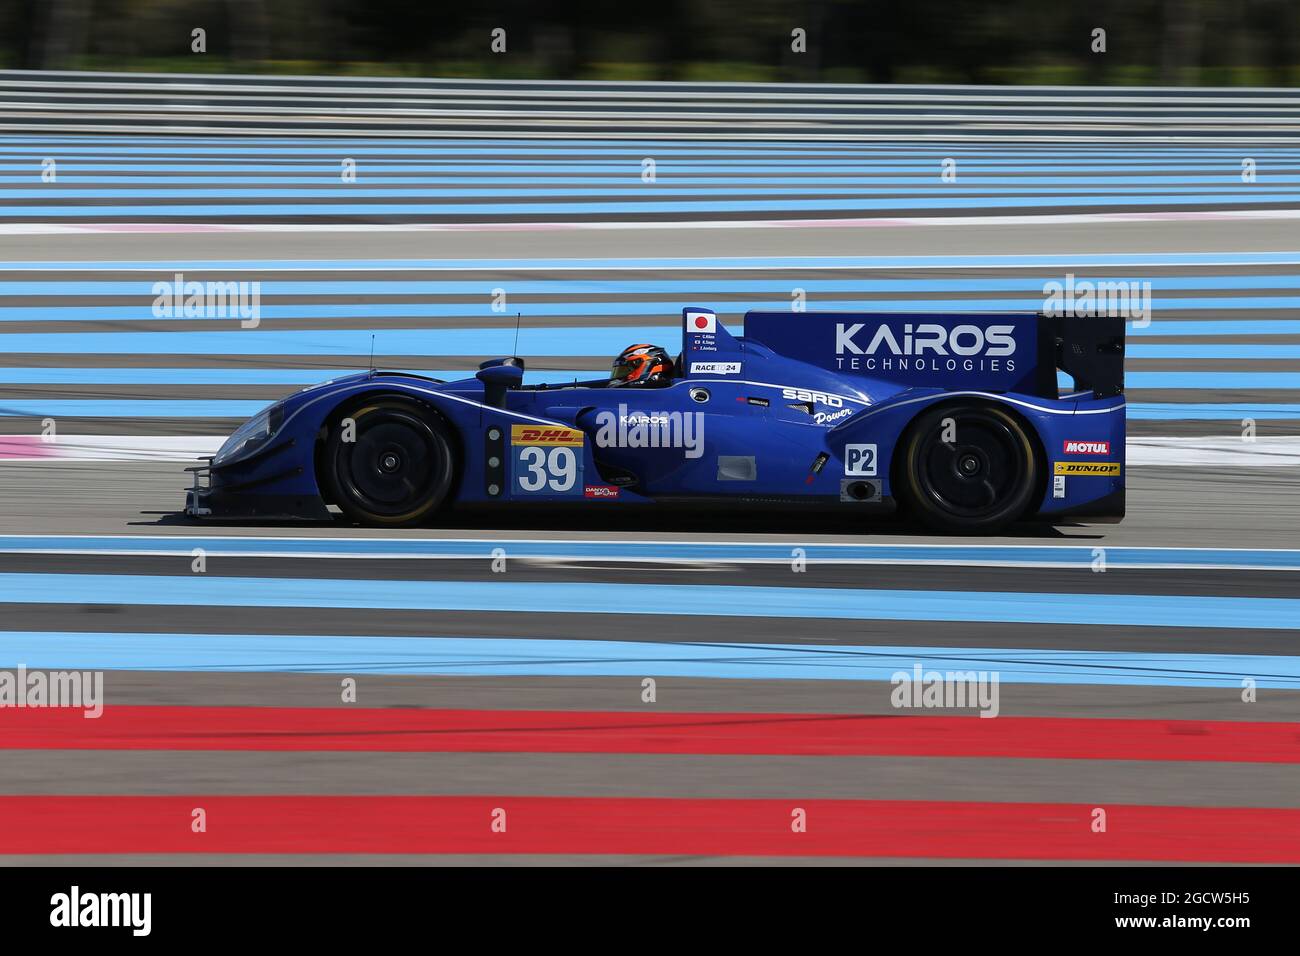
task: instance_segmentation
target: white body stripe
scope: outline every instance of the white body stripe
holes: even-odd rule
[[[922,402],[932,401],[961,396],[986,398],[1019,406],[1050,414],[1073,415],[1107,414],[1123,410],[1127,405],[1124,401],[1115,406],[1098,409],[1070,410],[1048,408],[1002,394],[976,391],[951,391],[938,393],[883,405],[879,405],[864,414],[869,415],[894,408]]]

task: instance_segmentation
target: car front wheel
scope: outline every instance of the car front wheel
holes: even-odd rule
[[[446,501],[454,474],[454,455],[447,428],[432,411],[407,400],[381,397],[343,415],[329,430],[322,461],[323,479],[335,504],[351,519],[363,524],[393,527],[420,524]]]

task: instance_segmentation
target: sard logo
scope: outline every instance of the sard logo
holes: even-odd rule
[[[844,400],[839,396],[823,392],[786,387],[782,389],[783,398],[790,401],[810,402],[823,404],[835,408],[841,408],[844,404]]]

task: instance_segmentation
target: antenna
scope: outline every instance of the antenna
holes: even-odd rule
[[[372,378],[375,372],[374,363],[374,353],[375,333],[372,332],[369,365],[369,372]]]
[[[522,313],[517,311],[517,320],[515,334],[514,345],[512,349],[512,354],[514,357],[518,357],[518,342]]]

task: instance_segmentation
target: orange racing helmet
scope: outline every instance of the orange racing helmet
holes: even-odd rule
[[[666,384],[671,377],[673,363],[671,358],[663,348],[649,344],[638,344],[627,347],[613,362],[610,383],[611,387],[624,386],[656,386]]]

